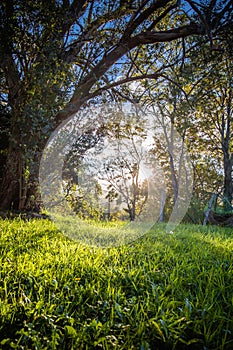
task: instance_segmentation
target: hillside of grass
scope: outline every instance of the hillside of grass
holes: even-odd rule
[[[233,233],[231,229],[183,225],[179,226],[173,234],[167,234],[162,225],[157,225],[139,240],[125,246],[105,249],[95,248],[70,240],[57,230],[52,222],[41,220],[33,220],[26,222],[19,220],[0,220],[0,349],[126,349],[152,350],[161,349],[233,349]]]

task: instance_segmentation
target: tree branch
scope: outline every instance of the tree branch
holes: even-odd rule
[[[91,36],[94,36],[99,28],[105,24],[111,21],[118,19],[127,14],[127,13],[124,9],[124,11],[120,8],[118,8],[112,12],[108,15],[104,14],[93,21],[93,22],[89,23],[86,29],[78,39],[70,44],[68,45],[69,50],[65,52],[66,58],[66,62],[69,63],[73,61],[77,58],[76,57],[82,48],[84,44],[90,40],[91,40]]]
[[[124,79],[117,81],[109,85],[103,87],[97,90],[89,95],[90,98],[93,98],[99,95],[103,92],[114,88],[121,85],[135,81],[146,79],[156,79],[163,75],[161,75],[156,73],[152,74],[143,74],[138,76],[128,77]]]
[[[190,23],[192,24],[165,31],[159,32],[147,32],[141,33],[129,39],[125,43],[121,42],[111,51],[99,62],[88,76],[80,83],[78,87],[74,92],[73,96],[70,101],[62,111],[58,113],[56,117],[56,121],[55,126],[57,126],[63,121],[78,111],[79,109],[90,97],[89,91],[98,80],[107,72],[110,67],[132,49],[142,44],[150,44],[162,42],[168,42],[191,35],[202,35],[206,32],[203,29],[203,27],[194,23]]]
[[[203,35],[205,34],[205,30],[202,26],[195,23],[191,23],[191,24],[177,28],[159,32],[147,31],[143,33],[141,33],[132,38],[130,43],[134,48],[134,45],[141,44],[150,44],[162,42],[167,42],[186,37],[192,35]]]
[[[122,38],[122,40],[125,40],[125,38],[129,38],[138,27],[152,14],[159,9],[164,7],[172,0],[158,0],[149,7],[143,12],[133,21],[131,22],[130,20],[129,24],[126,29]]]
[[[147,30],[149,31],[153,29],[163,18],[165,18],[168,13],[174,9],[178,7],[178,2],[170,6],[164,11],[163,12],[161,15],[156,18],[148,28]]]
[[[207,19],[205,15],[201,12],[192,0],[186,0],[186,1],[191,7],[198,15],[205,28],[207,34],[210,42],[211,48],[213,47],[213,41],[211,29],[213,28],[210,28],[211,22],[207,21]]]

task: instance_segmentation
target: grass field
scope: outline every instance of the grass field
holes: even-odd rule
[[[124,246],[103,249],[90,247],[69,239],[57,231],[52,222],[41,220],[23,221],[19,219],[12,221],[0,220],[0,258],[1,266],[0,275],[0,349],[135,349],[141,350],[172,349],[233,349],[233,233],[231,229],[222,229],[211,227],[180,225],[173,234],[166,234],[163,225],[157,225],[138,241]]]

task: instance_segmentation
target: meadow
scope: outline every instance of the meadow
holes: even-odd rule
[[[158,224],[138,240],[123,246],[104,248],[92,247],[70,239],[57,230],[54,224],[47,220],[38,220],[24,221],[20,219],[0,220],[0,349],[71,349],[75,350],[90,349],[136,349],[140,350],[173,349],[201,349],[206,350],[225,349],[233,349],[233,230],[210,226],[180,225],[172,234],[166,233],[165,226]]]

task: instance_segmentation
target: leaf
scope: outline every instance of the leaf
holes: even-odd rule
[[[181,338],[179,338],[179,341],[188,346],[192,344],[200,343],[200,339],[194,338],[190,340],[187,341]]]
[[[5,338],[7,339],[3,339],[0,344],[3,345],[7,344],[8,342],[9,344],[10,338]]]
[[[158,332],[158,333],[163,340],[164,343],[166,341],[163,333],[159,325],[155,320],[151,319],[150,322],[151,323],[152,323]]]
[[[76,338],[77,336],[77,331],[71,326],[66,325],[64,328],[66,333],[69,338]]]

